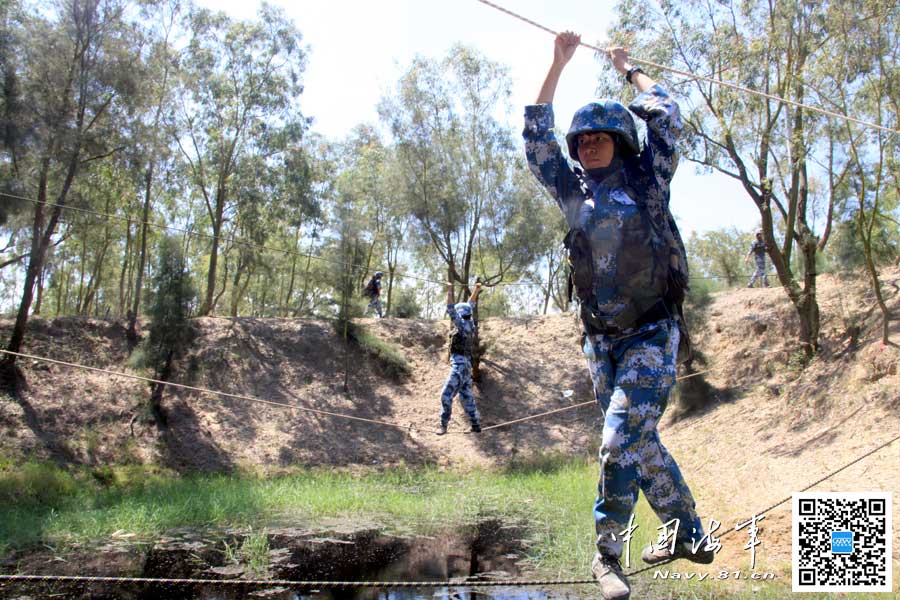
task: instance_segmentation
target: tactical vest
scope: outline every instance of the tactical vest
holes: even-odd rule
[[[466,335],[464,332],[460,331],[454,326],[449,334],[450,340],[449,354],[456,354],[465,356],[471,358],[472,354],[474,337],[473,335]]]
[[[579,302],[582,321],[588,334],[617,335],[625,330],[667,318],[680,319],[687,281],[686,274],[673,266],[678,264],[673,246],[678,235],[664,229],[674,227],[674,221],[667,215],[667,222],[658,224],[642,202],[642,196],[633,191],[622,174],[606,198],[593,199],[601,205],[593,209],[586,203],[575,227],[569,230],[564,240],[568,261],[568,294],[571,301],[573,287]],[[614,315],[602,310],[602,302],[597,296],[597,290],[614,290],[616,295],[627,304]]]
[[[363,290],[363,295],[368,298],[373,298],[377,296],[378,290],[378,284],[377,280],[373,277],[365,287]]]

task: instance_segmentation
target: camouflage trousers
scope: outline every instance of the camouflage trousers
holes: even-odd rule
[[[756,270],[747,286],[748,288],[753,286],[756,281],[761,280],[764,287],[769,287],[769,284],[767,276],[765,257],[755,257],[756,266]]]
[[[680,336],[677,325],[671,319],[641,326],[630,335],[615,338],[601,335],[587,336],[584,345],[596,398],[604,417],[599,457],[600,463],[598,493],[594,506],[598,551],[620,557],[623,547],[623,537],[641,490],[663,524],[678,518],[677,540],[701,540],[704,535],[691,493],[675,461],[661,443],[657,428],[675,383],[677,350]]]
[[[451,417],[453,397],[458,393],[462,406],[473,426],[480,424],[480,418],[472,391],[472,368],[470,359],[462,355],[452,354],[451,359],[451,370],[442,392],[441,399],[442,408],[441,417],[441,422],[444,426],[449,423]]]
[[[366,314],[370,310],[375,310],[375,311],[379,318],[383,318],[383,311],[381,302],[380,297],[376,296],[369,303],[366,309]]]

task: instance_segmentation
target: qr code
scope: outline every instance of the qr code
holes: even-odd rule
[[[792,591],[797,592],[853,592],[857,591],[880,592],[892,592],[891,547],[892,534],[891,521],[891,494],[886,492],[866,493],[797,493],[792,496]]]

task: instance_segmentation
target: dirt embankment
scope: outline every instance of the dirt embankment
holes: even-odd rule
[[[306,320],[205,318],[196,320],[197,336],[189,353],[178,362],[174,381],[287,404],[288,408],[170,388],[163,395],[170,429],[160,432],[145,408],[150,391],[147,383],[30,360],[20,360],[29,385],[17,401],[0,400],[0,451],[8,455],[42,456],[70,463],[156,462],[180,471],[231,469],[243,465],[271,471],[294,465],[331,465],[358,469],[398,464],[479,465],[504,464],[512,458],[545,451],[584,455],[596,446],[599,414],[590,405],[470,435],[460,406],[455,406],[450,436],[436,436],[440,392],[446,377],[446,321],[364,320],[375,335],[396,345],[411,364],[411,375],[399,382],[384,374],[379,362],[344,344],[328,322]],[[731,527],[900,433],[900,348],[880,345],[880,317],[864,281],[843,281],[829,275],[819,277],[819,299],[822,317],[822,353],[803,369],[793,310],[781,289],[736,290],[715,295],[693,331],[696,346],[704,358],[693,366],[704,373],[701,386],[681,384],[684,394],[701,389],[707,406],[684,416],[674,400],[661,435],[693,488],[700,512]],[[477,396],[485,427],[590,401],[593,394],[578,344],[579,330],[571,314],[544,317],[484,319],[480,327],[487,352]],[[116,371],[147,374],[127,368],[128,347],[122,323],[85,319],[33,320],[24,352]],[[900,491],[900,441],[814,488],[819,491]],[[790,549],[790,510],[784,507],[768,514],[761,525],[771,558],[782,560]],[[899,273],[885,274],[891,306],[900,311]],[[731,534],[734,562],[745,560],[743,533]],[[12,322],[0,320],[0,336],[7,337]],[[900,341],[900,322],[893,322],[892,340]]]

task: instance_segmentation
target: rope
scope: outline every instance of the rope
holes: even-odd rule
[[[732,83],[674,68],[646,60],[629,57],[631,62],[670,72],[681,76],[731,88],[744,93],[763,97],[790,105],[826,115],[890,133],[900,133],[900,130],[894,129],[822,108],[787,99],[779,96],[763,92]],[[487,0],[477,0],[480,2],[497,10],[553,35],[558,36],[557,32]],[[607,50],[581,41],[581,45],[601,53],[606,53]]]
[[[170,382],[142,376],[43,357],[0,349],[0,353],[27,359],[116,376],[135,380],[164,385],[210,395],[218,395],[233,399],[242,400],[304,412],[308,412],[338,418],[353,420],[422,433],[438,433],[433,429],[423,429],[410,424],[406,425],[370,419],[299,406],[206,388]],[[481,430],[494,429],[556,413],[571,410],[589,404],[594,404],[595,400],[582,403],[483,428]],[[447,434],[454,434],[473,435],[471,431],[448,431]]]
[[[572,585],[594,584],[594,579],[545,580],[511,580],[469,581],[461,582],[455,581],[419,582],[327,581],[257,580],[239,580],[151,578],[85,576],[32,575],[0,575],[0,582],[50,583],[54,582],[171,585],[279,586],[294,587],[327,588],[358,587],[385,588],[440,587],[512,587]],[[899,434],[802,489],[801,493],[810,489],[874,454],[900,439]],[[631,577],[674,561],[670,560],[625,573]],[[789,496],[754,515],[761,516],[791,500],[793,496]],[[719,536],[719,540],[737,531],[737,529],[729,529]]]
[[[138,584],[149,585],[213,585],[236,586],[274,586],[316,588],[404,588],[427,587],[508,587],[595,584],[594,579],[546,580],[521,581],[517,580],[461,581],[448,580],[443,581],[300,581],[275,579],[269,580],[256,580],[168,578],[116,577],[94,576],[15,575],[0,575],[0,582],[18,582],[41,583],[61,582],[80,583]]]
[[[37,356],[0,349],[0,353],[68,367],[81,369],[136,380],[179,388],[200,393],[220,396],[299,411],[375,424],[403,429],[410,429],[409,425],[402,425],[343,414],[257,398],[249,396],[171,382],[120,372]]]
[[[584,406],[597,403],[594,399],[590,401],[584,402],[567,407],[562,408],[549,411],[535,415],[518,419],[495,425],[484,427],[483,426],[482,431],[499,428],[518,423],[539,418],[545,416],[571,410]]]

